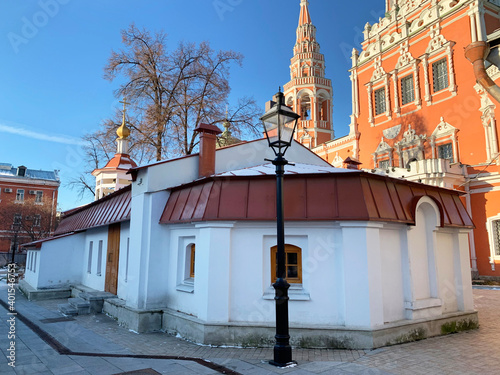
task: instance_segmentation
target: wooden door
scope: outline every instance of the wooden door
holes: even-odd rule
[[[105,287],[105,291],[117,295],[118,275],[119,259],[120,237],[120,223],[119,223],[109,225],[108,230],[108,239],[106,269]]]

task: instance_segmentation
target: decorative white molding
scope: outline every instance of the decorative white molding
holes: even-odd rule
[[[424,98],[428,106],[429,105],[431,104],[430,86],[428,59],[428,55],[424,54],[422,57],[424,74]]]
[[[398,135],[399,135],[402,125],[400,124],[395,126],[382,130],[384,138],[389,139],[393,139]]]
[[[365,42],[375,40],[378,42],[372,42],[367,45],[365,50],[360,53],[358,62],[361,63],[373,57],[378,53],[399,44],[410,36],[416,33],[427,29],[449,13],[459,9],[463,6],[470,4],[470,0],[400,0],[398,4],[399,9],[394,8],[385,18],[380,18],[378,23],[371,25],[367,23],[363,32]],[[395,32],[384,35],[390,28],[395,26],[396,22],[400,32]],[[439,39],[433,42],[439,44]],[[406,21],[410,19],[413,21]]]
[[[368,120],[372,127],[373,125],[374,127],[374,120],[373,101],[373,94],[372,96],[373,89],[372,84],[370,81],[367,86],[369,110],[369,116]]]
[[[415,59],[411,54],[409,51],[409,46],[408,41],[406,41],[401,44],[399,52],[400,56],[396,65],[396,69],[400,69],[412,63]]]
[[[375,154],[381,154],[389,152],[392,150],[392,147],[385,142],[383,136],[375,152]]]
[[[499,148],[498,141],[496,125],[496,118],[495,113],[496,105],[492,102],[487,93],[484,89],[480,84],[476,84],[474,87],[476,91],[480,97],[481,101],[481,107],[478,109],[481,113],[481,118],[485,133],[485,140],[486,146],[487,160],[491,160],[497,157],[499,152]],[[500,160],[497,160],[497,165],[500,164]]]
[[[374,71],[372,75],[371,81],[375,81],[383,77],[386,73],[384,70],[382,66],[382,61],[381,56],[379,56],[375,58],[374,63]]]
[[[438,156],[436,140],[441,138],[440,143],[444,143],[451,140],[453,149],[453,162],[458,164],[458,149],[457,134],[459,130],[450,124],[444,121],[444,117],[440,117],[440,122],[435,129],[431,135],[430,140],[432,151],[432,157],[437,158]]]
[[[450,124],[446,122],[445,122],[443,117],[440,117],[440,122],[433,132],[431,136],[434,139],[446,136],[449,136],[456,133],[459,130]]]
[[[408,130],[404,132],[401,141],[395,143],[395,148],[399,158],[400,167],[403,167],[411,161],[415,159],[420,160],[424,159],[424,143],[428,137],[425,134],[417,135],[415,130],[411,128],[411,124],[408,125]]]
[[[413,67],[414,81],[415,85],[414,86],[415,96],[415,100],[414,104],[419,108],[417,109],[421,109],[420,85],[419,73],[418,64],[420,60],[416,59],[414,61]]]
[[[447,41],[441,33],[441,28],[439,24],[436,24],[430,28],[429,35],[431,39],[431,40],[426,50],[426,53],[431,53],[437,51],[447,43]]]
[[[399,97],[398,92],[399,94],[398,83],[398,71],[399,70],[395,69],[392,75],[393,80],[394,100],[394,112],[398,117],[400,114]]]

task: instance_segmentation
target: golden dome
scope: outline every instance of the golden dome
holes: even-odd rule
[[[124,120],[122,124],[117,130],[116,132],[119,138],[122,139],[127,139],[130,134],[130,130],[126,125]]]
[[[126,102],[126,98],[124,98],[123,102],[119,102],[122,103],[123,103],[123,118],[121,126],[118,128],[116,132],[120,140],[121,139],[127,139],[130,134],[130,130],[126,125],[125,115],[126,113],[126,104],[130,104]]]

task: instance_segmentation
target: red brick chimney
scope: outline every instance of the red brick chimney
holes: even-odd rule
[[[223,133],[217,126],[203,123],[200,123],[195,130],[200,133],[199,152],[199,177],[207,177],[213,175],[215,172],[215,162],[216,140],[216,135]]]

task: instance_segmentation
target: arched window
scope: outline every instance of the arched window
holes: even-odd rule
[[[291,245],[285,244],[285,261],[286,279],[289,283],[298,284],[302,284],[302,261],[301,248]],[[273,246],[271,249],[271,279],[273,283],[277,280],[277,246]]]

